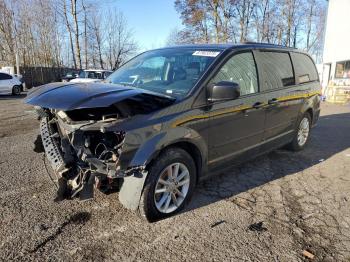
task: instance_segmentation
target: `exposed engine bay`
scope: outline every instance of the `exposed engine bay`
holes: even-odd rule
[[[59,187],[56,200],[61,200],[75,197],[79,195],[81,200],[89,199],[93,197],[93,187],[96,183],[102,190],[108,190],[115,186],[115,178],[122,177],[126,174],[118,172],[118,161],[121,153],[125,135],[123,132],[109,133],[102,133],[99,131],[82,132],[80,129],[73,132],[66,131],[59,123],[59,117],[52,114],[49,114],[53,116],[48,116],[41,119],[41,136],[46,154],[49,161],[56,174]]]
[[[140,96],[136,96],[131,98],[120,101],[107,107],[87,108],[77,109],[64,111],[55,109],[46,109],[41,107],[35,106],[38,115],[41,122],[40,127],[41,137],[46,156],[57,176],[58,188],[56,201],[78,197],[82,200],[93,199],[94,186],[106,193],[113,191],[117,191],[126,176],[140,176],[144,166],[131,167],[125,170],[121,170],[119,163],[119,159],[122,153],[126,134],[124,130],[112,131],[105,131],[104,126],[112,124],[115,125],[124,120],[138,114],[146,114],[156,110],[166,105],[164,99],[157,100],[156,96],[145,99]]]

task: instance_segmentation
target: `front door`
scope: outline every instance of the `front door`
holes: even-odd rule
[[[0,73],[0,94],[7,94],[11,93],[12,89],[12,77],[9,75],[4,73]]]
[[[250,51],[233,54],[223,65],[212,79],[209,84],[214,84],[223,81],[227,81],[236,82],[240,87],[240,97],[234,100],[212,103],[209,107],[210,120],[209,123],[208,150],[209,148],[208,159],[209,169],[212,171],[219,168],[232,165],[239,161],[241,157],[251,156],[257,153],[263,137],[265,117],[264,100],[259,93],[257,71],[253,53]]]

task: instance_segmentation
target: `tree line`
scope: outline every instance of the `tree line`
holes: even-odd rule
[[[0,0],[0,66],[15,65],[17,52],[20,66],[29,67],[58,67],[115,69],[137,52],[138,46],[123,14],[115,8],[108,9],[104,8],[106,2],[87,0]],[[174,6],[179,15],[184,28],[172,30],[167,41],[167,45],[190,43],[216,43],[253,41],[272,43],[304,49],[312,54],[317,60],[321,58],[327,2],[326,0],[174,0]]]
[[[131,55],[137,51],[138,47],[134,39],[132,30],[128,27],[126,19],[121,12],[114,8],[107,10],[101,8],[101,4],[97,1],[83,0],[0,0],[0,66],[15,65],[16,53],[18,53],[20,66],[29,67],[33,66],[52,67],[70,67],[78,69],[89,68],[116,69]]]
[[[181,18],[184,28],[182,29],[174,29],[168,37],[168,44],[201,43],[220,43],[231,42],[236,43],[249,41],[270,43],[303,49],[309,52],[318,60],[321,58],[323,46],[323,38],[325,27],[325,21],[327,6],[327,0],[175,0],[175,7]]]

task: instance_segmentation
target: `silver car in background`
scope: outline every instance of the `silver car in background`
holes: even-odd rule
[[[4,72],[0,72],[0,94],[7,94],[18,95],[23,91],[23,87],[22,83],[17,77]]]

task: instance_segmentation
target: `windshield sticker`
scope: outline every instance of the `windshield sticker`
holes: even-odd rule
[[[191,55],[198,56],[213,57],[215,57],[221,52],[213,51],[196,51]]]

